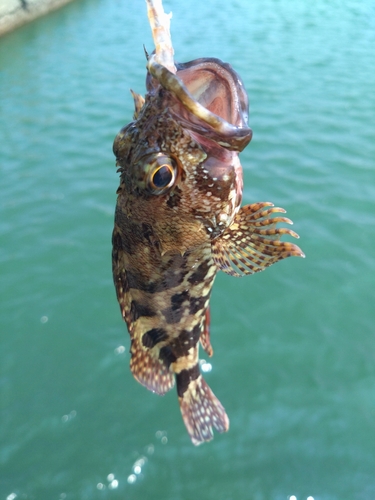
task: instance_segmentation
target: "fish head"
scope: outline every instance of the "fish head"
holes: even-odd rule
[[[196,247],[219,236],[231,223],[240,206],[242,195],[242,168],[237,154],[251,141],[252,132],[248,125],[248,99],[241,80],[231,66],[213,58],[198,59],[184,64],[177,64],[175,74],[158,64],[151,55],[148,61],[147,94],[143,106],[136,114],[137,119],[121,130],[114,141],[114,151],[121,174],[118,202],[132,220],[139,220],[139,224],[146,222],[150,224],[162,253],[171,252],[184,253],[187,249]]]

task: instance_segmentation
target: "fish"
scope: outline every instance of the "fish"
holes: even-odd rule
[[[229,419],[224,408],[203,377],[200,370],[199,351],[200,345],[210,358],[213,354],[210,336],[210,295],[218,271],[237,277],[256,273],[281,260],[291,256],[305,257],[302,251],[295,243],[280,240],[283,235],[299,238],[290,228],[280,227],[278,223],[291,224],[291,220],[283,216],[285,210],[265,201],[242,206],[243,176],[239,155],[253,137],[248,124],[248,98],[242,79],[231,66],[216,58],[201,58],[185,63],[175,63],[169,28],[170,17],[165,14],[160,0],[147,0],[149,17],[156,49],[150,56],[146,51],[146,97],[133,92],[135,110],[133,120],[119,131],[114,141],[113,148],[120,177],[112,239],[112,264],[114,284],[122,316],[130,334],[130,369],[135,379],[152,392],[163,395],[175,386],[183,421],[193,444],[198,445],[213,438],[213,431],[224,432],[229,429]]]

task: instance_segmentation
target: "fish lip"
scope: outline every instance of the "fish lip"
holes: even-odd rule
[[[248,98],[241,79],[231,66],[215,58],[201,58],[185,63],[176,63],[177,70],[176,75],[157,62],[155,53],[149,57],[147,64],[148,73],[146,83],[148,92],[155,92],[159,86],[164,88],[172,99],[169,108],[170,113],[186,128],[211,138],[221,146],[229,150],[242,151],[252,139],[252,131],[248,126]],[[219,76],[217,80],[225,84],[221,86],[228,87],[231,111],[234,119],[232,123],[222,116],[215,113],[199,102],[189,90],[182,77],[190,81],[194,81],[194,71],[216,72]],[[188,78],[190,73],[193,77]],[[212,102],[216,101],[214,96]],[[222,101],[226,100],[221,96]]]
[[[239,115],[237,120],[233,120],[237,122],[237,123],[227,120],[232,125],[241,128],[248,128],[249,109],[248,98],[242,79],[229,63],[226,63],[217,58],[209,57],[205,58],[200,58],[184,63],[176,63],[177,73],[180,72],[180,76],[183,71],[188,70],[194,66],[201,66],[201,69],[209,70],[213,71],[215,66],[227,73],[229,77],[227,80],[231,88],[235,98],[238,100]],[[229,81],[231,77],[232,81]]]

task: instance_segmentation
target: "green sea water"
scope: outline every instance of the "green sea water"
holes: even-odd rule
[[[111,272],[111,235],[118,177],[111,148],[117,131],[132,119],[133,105],[129,89],[144,94],[145,62],[143,47],[154,50],[143,0],[79,0],[0,39],[0,500],[196,500],[374,500],[375,496],[375,8],[373,0],[248,0],[165,1],[165,9],[173,11],[172,30],[176,61],[212,56],[230,62],[242,77],[250,98],[250,123],[255,137],[241,156],[244,169],[244,202],[271,201],[287,210],[307,259],[288,259],[259,274],[239,279],[219,274],[211,300],[213,359],[207,360],[205,378],[227,410],[231,423],[230,431],[197,448],[191,444],[181,419],[175,390],[160,398],[136,383],[129,370],[129,338],[116,301]]]

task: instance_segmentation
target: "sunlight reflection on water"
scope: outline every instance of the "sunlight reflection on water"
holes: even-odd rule
[[[298,498],[294,495],[290,495],[292,496],[288,496],[288,500],[298,500]],[[314,497],[310,496],[308,496],[306,500],[314,500]]]

